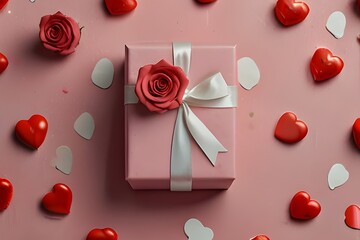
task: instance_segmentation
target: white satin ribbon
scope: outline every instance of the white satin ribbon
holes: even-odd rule
[[[124,104],[135,104],[139,101],[137,96],[135,92],[135,85],[125,85],[124,90]]]
[[[172,146],[171,152],[170,187],[171,191],[191,191],[192,187],[192,167],[190,134],[207,157],[213,166],[215,166],[217,156],[219,152],[227,152],[227,150],[196,115],[192,111],[189,106],[213,108],[230,108],[237,107],[237,86],[228,86],[220,72],[219,72],[199,83],[199,84],[190,90],[187,90],[183,98],[183,102],[179,108],[173,133]],[[174,65],[181,67],[187,75],[190,69],[191,53],[191,43],[173,43],[173,59]],[[134,85],[127,85],[125,88],[125,104],[133,104],[139,102],[134,91]]]
[[[182,68],[186,75],[188,75],[190,69],[191,55],[191,50],[192,46],[190,42],[174,42],[173,45],[173,64]]]

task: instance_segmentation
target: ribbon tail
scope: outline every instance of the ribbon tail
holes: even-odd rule
[[[186,122],[188,129],[196,142],[210,161],[214,167],[215,165],[217,156],[219,152],[227,152],[227,150],[211,132],[202,122],[191,110],[189,106],[185,103],[181,104],[184,108]]]
[[[171,191],[191,191],[192,187],[192,169],[191,150],[191,146],[189,134],[187,130],[186,124],[184,120],[184,111],[183,106],[179,107],[178,112],[173,134],[171,156],[171,174],[170,187]]]

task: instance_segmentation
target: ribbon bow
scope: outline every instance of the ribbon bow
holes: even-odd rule
[[[190,90],[187,90],[183,98],[183,102],[179,107],[173,134],[171,154],[171,172],[170,187],[171,191],[191,191],[192,187],[192,167],[190,134],[207,157],[213,166],[215,166],[218,152],[227,152],[227,150],[196,115],[192,111],[189,106],[212,108],[231,108],[237,106],[237,90],[236,86],[228,86],[220,72],[218,72],[201,82]],[[174,65],[181,67],[188,76],[191,58],[191,43],[186,42],[180,43],[173,43],[173,57]],[[133,92],[135,87],[131,86],[125,86],[125,103],[137,103],[136,95]]]

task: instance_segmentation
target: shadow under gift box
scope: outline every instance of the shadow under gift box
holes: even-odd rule
[[[149,112],[141,103],[125,105],[125,177],[133,189],[170,189],[170,163],[173,132],[177,115],[177,109],[168,111],[162,114]],[[228,189],[235,178],[235,160],[236,108],[206,108],[189,106],[191,109],[228,151],[218,154],[215,166],[214,167],[190,135],[192,163],[192,189]],[[192,89],[193,87],[217,72],[221,72],[228,86],[237,86],[236,73],[235,45],[192,45],[191,62],[188,77],[190,81],[188,89]],[[166,44],[135,44],[126,46],[125,77],[125,85],[135,85],[137,80],[138,72],[142,66],[156,63],[163,59],[173,64],[172,43]]]

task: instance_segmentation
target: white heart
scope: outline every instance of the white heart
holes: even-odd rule
[[[88,140],[90,140],[92,137],[95,127],[95,123],[93,118],[88,112],[84,112],[78,117],[74,124],[74,128],[77,133],[82,137]]]
[[[112,62],[108,59],[106,58],[101,58],[96,64],[92,72],[91,78],[93,83],[97,86],[103,89],[106,89],[110,87],[113,81],[114,73],[114,66]]]
[[[260,78],[260,72],[258,67],[254,60],[248,57],[243,57],[238,60],[237,63],[238,76],[238,80],[241,86],[247,90],[249,90],[256,86],[259,82]]]
[[[343,37],[345,31],[346,23],[346,18],[344,14],[340,11],[334,11],[329,17],[327,21],[326,26],[327,30],[336,38],[338,39]]]
[[[328,180],[329,188],[332,190],[336,189],[335,188],[340,186],[347,182],[347,181],[349,178],[349,173],[346,169],[342,164],[336,163],[338,164],[334,164],[331,168],[328,175]]]
[[[212,240],[214,236],[213,231],[209,228],[208,227],[204,227],[202,223],[198,220],[194,218],[191,218],[185,223],[184,227],[184,231],[189,240]]]
[[[33,3],[37,0],[28,0],[32,3]]]
[[[72,150],[67,146],[61,146],[56,149],[56,154],[55,165],[56,169],[57,169],[65,174],[69,175],[71,173],[73,160],[72,154]]]

